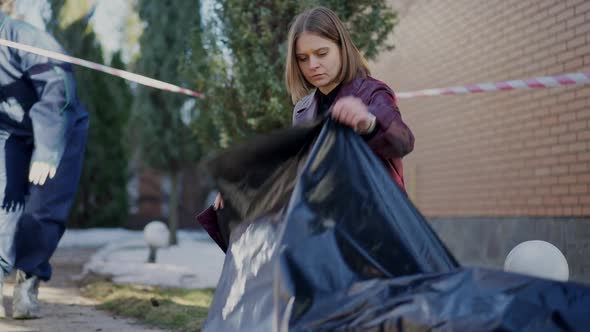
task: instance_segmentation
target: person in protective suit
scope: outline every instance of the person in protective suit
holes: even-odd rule
[[[49,281],[52,272],[49,260],[65,230],[66,221],[77,191],[82,167],[88,128],[88,114],[77,98],[71,65],[45,57],[0,45],[0,200],[2,204],[0,211],[0,304],[2,303],[2,286],[7,275],[16,268],[16,283],[13,299],[13,318],[23,319],[40,317],[40,308],[37,296],[40,280]],[[0,0],[0,38],[14,42],[62,53],[62,48],[50,35],[24,22],[10,17],[14,12],[13,0]],[[0,316],[5,317],[4,307],[0,305]]]

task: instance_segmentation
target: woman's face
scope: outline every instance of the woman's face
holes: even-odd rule
[[[342,67],[341,62],[340,47],[332,40],[321,37],[316,34],[308,32],[303,32],[296,41],[295,50],[298,65],[306,80],[311,84],[319,89],[322,93],[327,94],[340,83],[336,81],[340,73]]]

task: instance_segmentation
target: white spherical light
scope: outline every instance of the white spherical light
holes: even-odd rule
[[[559,249],[550,243],[538,240],[522,242],[510,251],[505,261],[504,268],[505,271],[523,274],[541,278],[563,281],[567,281],[569,277],[569,269],[567,261],[565,257]]]
[[[144,237],[149,246],[156,248],[168,247],[169,242],[169,232],[168,228],[166,224],[160,221],[152,221],[146,225],[144,229]]]

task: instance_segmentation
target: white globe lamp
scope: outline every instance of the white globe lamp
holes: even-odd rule
[[[510,272],[518,273],[536,277],[561,281],[567,281],[569,278],[569,267],[566,258],[559,249],[552,244],[548,242],[536,240],[522,242],[511,250],[506,259],[504,265],[504,270]]]
[[[167,226],[165,223],[156,220],[148,223],[144,228],[144,238],[149,248],[148,263],[155,263],[156,259],[156,255],[157,249],[169,246],[169,236],[170,234]]]

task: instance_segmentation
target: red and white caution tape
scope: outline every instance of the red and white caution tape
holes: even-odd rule
[[[159,89],[187,95],[200,98],[204,98],[202,94],[194,91],[161,81],[137,74],[122,70],[117,69],[89,61],[69,56],[59,53],[38,48],[10,41],[0,38],[0,44],[9,47],[32,53],[57,60],[82,66],[95,70],[107,73],[131,81],[147,86]]]
[[[533,89],[554,87],[578,84],[586,84],[590,83],[590,72],[578,72],[552,76],[537,77],[525,80],[514,80],[492,83],[483,83],[472,85],[443,88],[438,88],[407,92],[396,93],[397,98],[402,99],[431,96],[457,95],[462,94],[513,90],[522,89]],[[0,45],[6,46],[54,59],[61,61],[78,65],[100,71],[144,85],[159,89],[187,95],[200,98],[204,98],[202,94],[191,90],[179,87],[175,85],[126,71],[117,69],[85,60],[46,50],[10,41],[0,38]]]
[[[499,91],[505,91],[521,89],[533,89],[553,87],[578,84],[586,84],[590,83],[590,72],[580,72],[578,73],[571,73],[554,76],[550,76],[538,77],[525,80],[515,80],[493,83],[482,83],[473,85],[444,88],[439,88],[397,93],[397,98],[403,99],[419,97],[433,96],[454,95],[470,93],[475,93]]]

